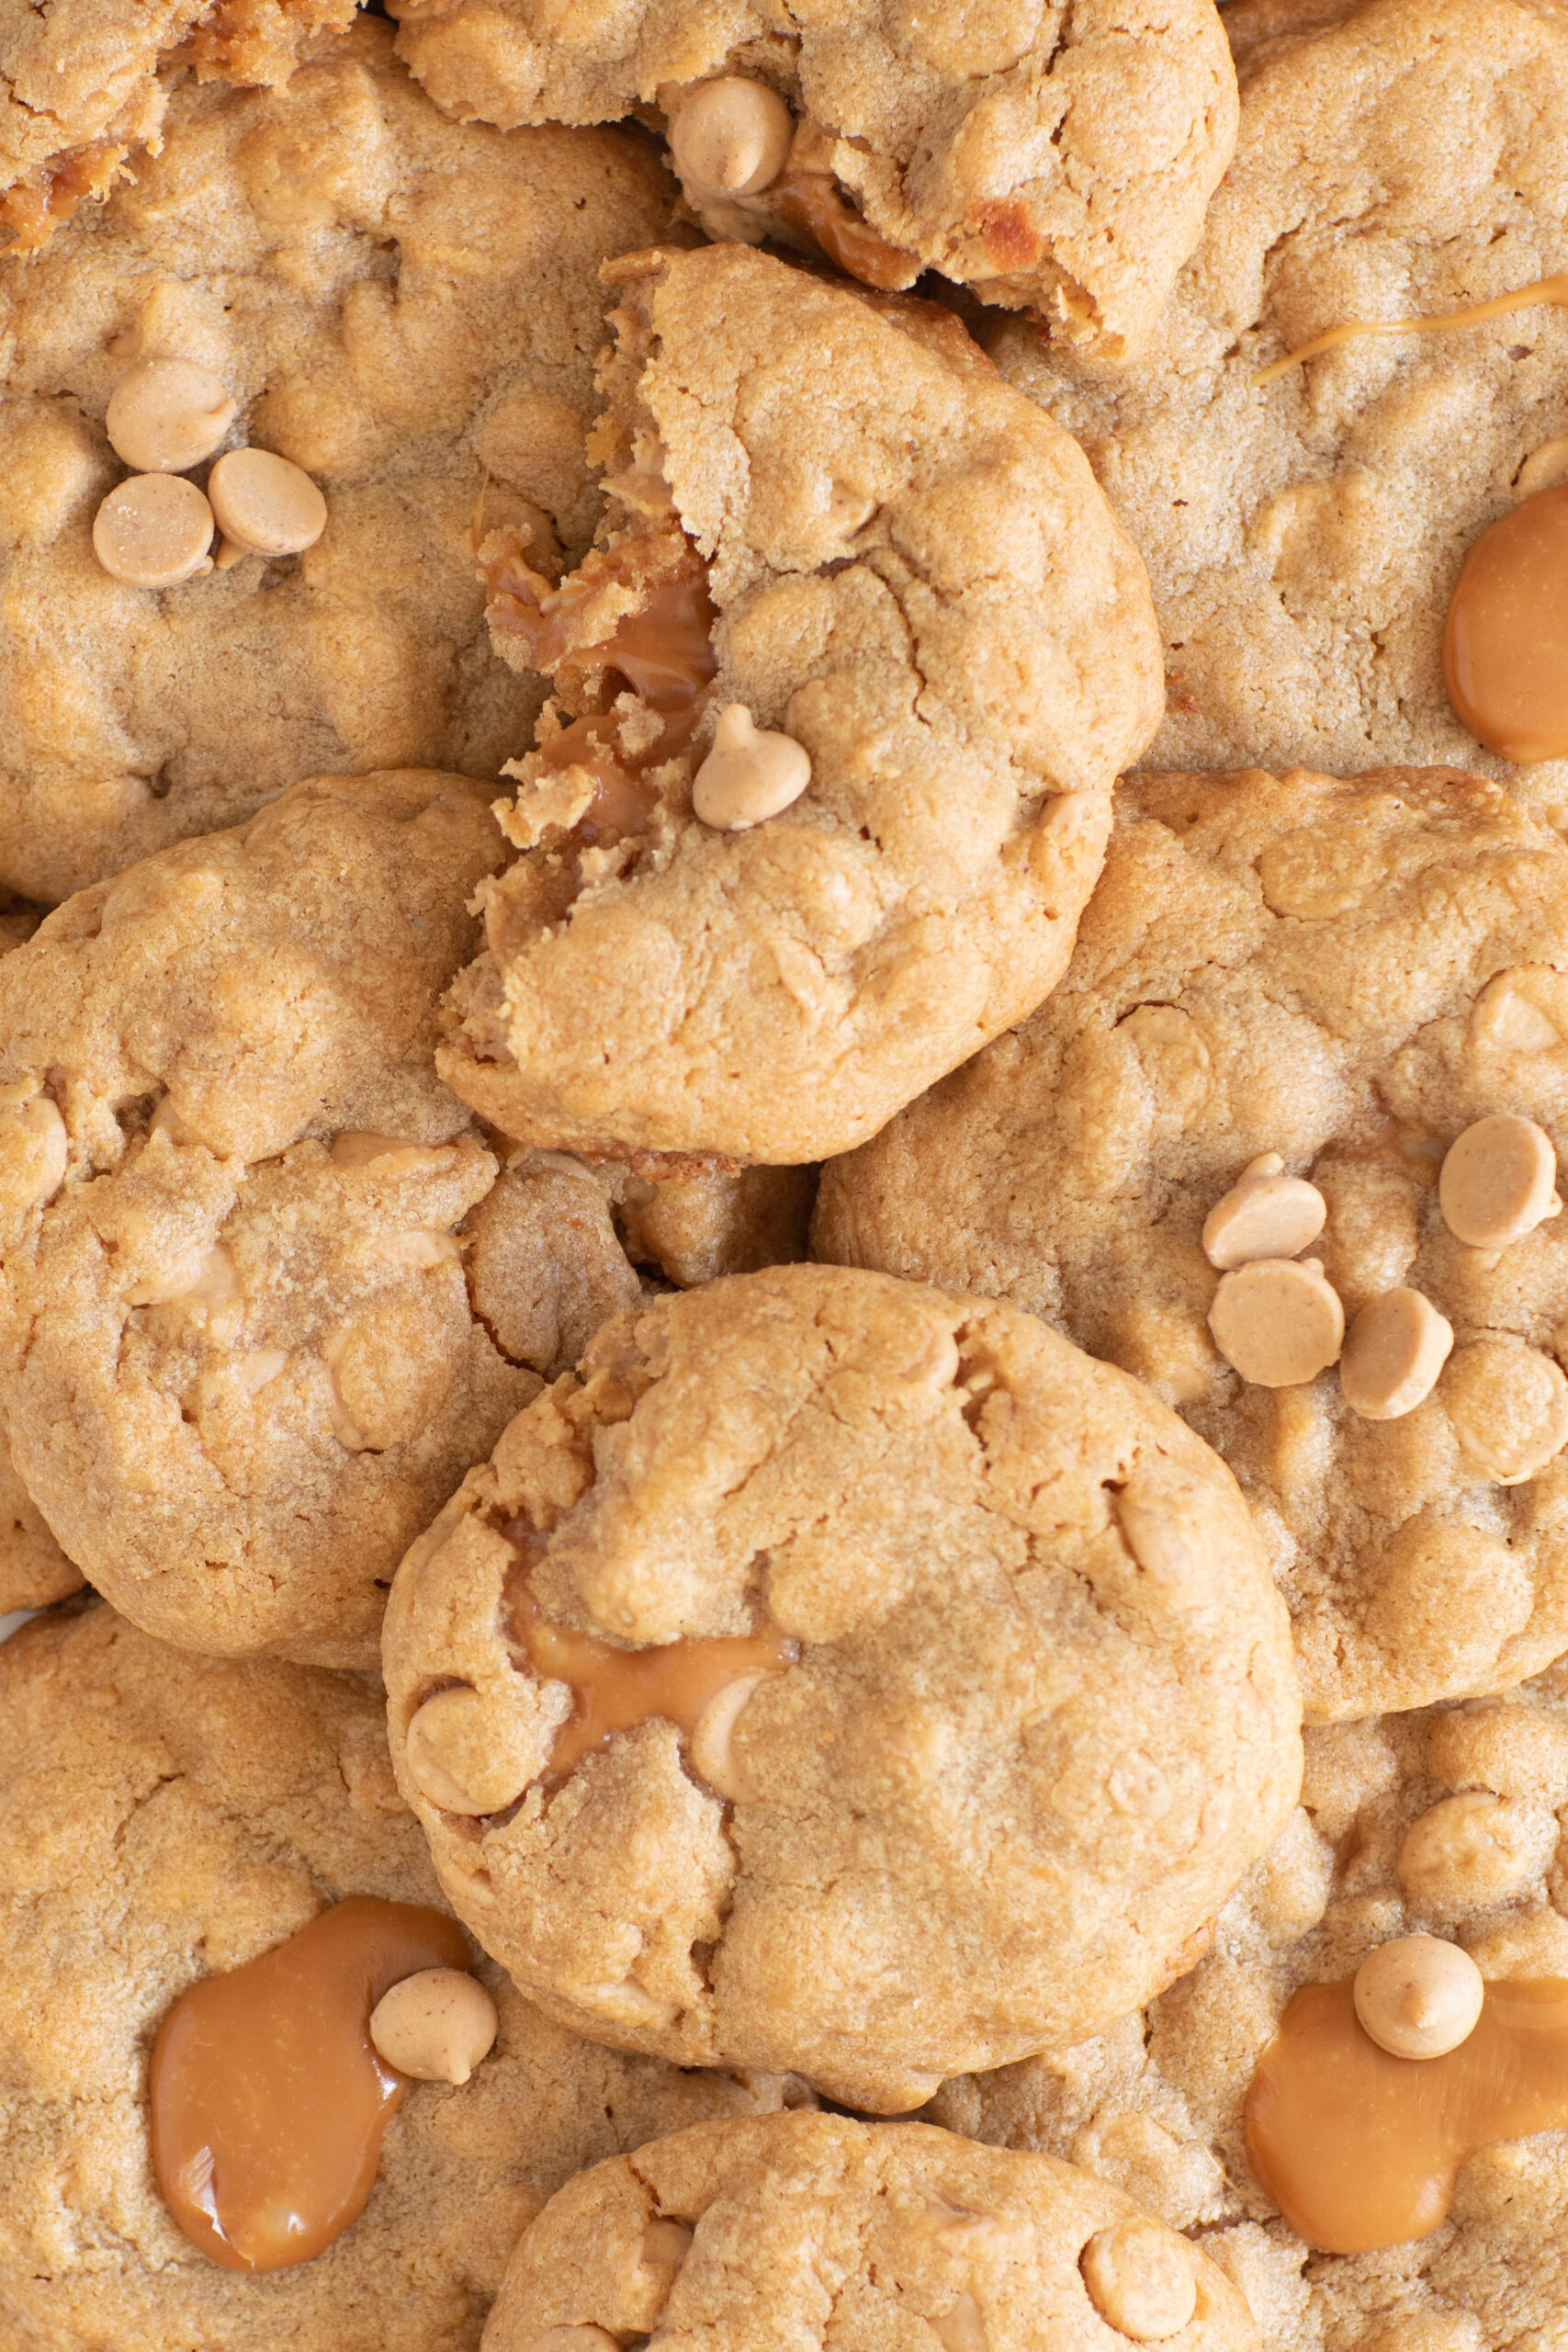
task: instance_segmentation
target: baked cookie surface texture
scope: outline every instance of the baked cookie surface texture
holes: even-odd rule
[[[534,1998],[595,2036],[682,2061],[791,2068],[846,2103],[890,2111],[916,2105],[959,2060],[987,2066],[1120,2013],[1189,1964],[1207,1922],[1292,1802],[1300,1758],[1286,1624],[1242,1503],[1224,1467],[1146,1392],[1016,1310],[840,1269],[793,1266],[719,1282],[607,1323],[579,1366],[522,1413],[398,1570],[383,1641],[395,1764],[456,1909]]]
[[[657,105],[669,124],[672,160],[692,206],[710,236],[797,244],[877,287],[908,287],[925,267],[972,286],[983,300],[1043,311],[1054,331],[1115,359],[1146,341],[1234,148],[1238,102],[1224,30],[1211,0],[1113,6],[1109,0],[996,0],[919,12],[894,5],[846,9],[839,0],[705,0],[546,7],[537,0],[396,0],[400,50],[437,103],[460,119],[501,123],[602,121]]]
[[[202,1978],[243,1967],[342,1899],[439,1904],[423,1838],[400,1802],[388,1768],[382,1710],[372,1682],[268,1661],[226,1662],[170,1650],[98,1605],[39,1620],[0,1647],[1,1894],[6,1918],[0,1972],[0,2332],[20,2352],[272,2351],[281,2343],[353,2352],[473,2352],[517,2231],[579,2167],[706,2117],[751,2113],[771,2092],[591,2047],[531,2008],[496,1968],[479,1966],[500,2018],[496,2044],[466,2084],[415,2080],[388,2125],[369,2203],[344,2234],[310,2263],[246,2276],[209,2261],[177,2231],[157,2191],[149,2152],[148,2054],[170,2005]]]
[[[551,670],[558,689],[505,828],[523,854],[485,892],[487,951],[455,989],[442,1074],[496,1125],[526,1141],[615,1158],[649,1151],[800,1164],[870,1134],[921,1087],[1041,999],[1058,976],[1101,856],[1112,777],[1154,728],[1160,687],[1145,575],[1073,444],[1006,385],[946,311],[831,285],[739,244],[650,254],[619,265],[618,351],[606,365],[610,406],[593,438],[615,504],[598,547],[558,591],[534,566],[525,536],[502,530],[485,543],[492,632],[508,659]]]
[[[1408,763],[1459,764],[1522,782],[1555,806],[1568,790],[1568,759],[1540,759],[1525,773],[1479,746],[1449,705],[1441,662],[1444,618],[1469,549],[1515,503],[1568,477],[1568,15],[1518,0],[1367,0],[1321,28],[1261,41],[1243,54],[1242,121],[1235,157],[1147,355],[1116,377],[1081,365],[1066,346],[1009,323],[993,346],[998,366],[1077,435],[1149,567],[1165,640],[1169,698],[1149,767],[1308,766],[1337,774]],[[1435,319],[1545,281],[1555,283],[1533,305],[1447,333],[1355,337],[1261,385],[1266,367],[1345,322]]]
[[[1119,797],[1119,824],[1067,977],[1044,1008],[823,1178],[816,1239],[825,1256],[1013,1298],[1152,1385],[1222,1453],[1243,1485],[1289,1603],[1308,1716],[1353,1716],[1507,1685],[1540,1668],[1568,1645],[1568,1388],[1558,1359],[1568,1301],[1568,1238],[1556,1210],[1554,1148],[1568,1146],[1567,859],[1558,835],[1498,786],[1450,772],[1389,771],[1344,783],[1314,775],[1134,777]],[[1447,1156],[1472,1128],[1484,1148],[1497,1123],[1529,1150],[1536,1190],[1517,1229],[1481,1232],[1456,1207]],[[1263,1286],[1265,1355],[1286,1331],[1309,1346],[1302,1361],[1255,1361],[1232,1324]],[[1248,1240],[1237,1212],[1286,1221]]]
[[[527,512],[548,560],[557,529],[581,548],[592,526],[580,438],[603,328],[602,257],[660,233],[671,185],[646,141],[618,130],[501,132],[447,122],[393,59],[389,28],[365,18],[275,93],[186,79],[171,97],[160,153],[30,261],[0,266],[0,881],[51,902],[179,838],[237,821],[301,775],[423,764],[491,775],[528,729],[541,688],[496,664],[485,645],[473,532]],[[110,397],[141,363],[174,360],[204,369],[232,411],[218,467],[242,443],[302,468],[325,499],[325,529],[301,554],[245,556],[164,588],[109,575],[94,548],[95,514],[127,474],[104,429]],[[200,501],[198,482],[152,473],[166,497]]]
[[[1118,2341],[1159,2339],[1184,2352],[1252,2352],[1258,2340],[1241,2295],[1201,2254],[1104,2184],[1061,2164],[972,2145],[943,2131],[813,2114],[699,2125],[586,2171],[551,2200],[520,2241],[484,2337],[485,2352],[599,2351],[632,2337],[654,2346],[715,2341],[730,2352],[772,2352],[779,2346],[989,2348],[989,2352],[1098,2352]]]

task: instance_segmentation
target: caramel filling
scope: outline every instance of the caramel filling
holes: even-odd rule
[[[1306,1985],[1291,2002],[1248,2090],[1244,2114],[1247,2155],[1258,2179],[1297,2234],[1316,2249],[1339,2255],[1375,2250],[1425,2237],[1447,2218],[1458,2169],[1468,2155],[1492,2143],[1568,2124],[1568,1979],[1488,1984],[1480,2018],[1470,2037],[1444,2056],[1417,2060],[1392,2056],[1373,2042],[1356,2018],[1351,1983]]]
[[[810,237],[834,264],[860,282],[880,290],[897,290],[908,287],[919,274],[920,263],[884,240],[844,198],[833,174],[790,164],[776,186],[778,210],[789,224]]]
[[[158,2034],[150,2067],[152,2159],[159,2188],[177,2225],[193,2244],[220,2266],[243,2272],[270,2271],[310,2260],[340,2235],[362,2212],[375,2181],[384,2126],[403,2098],[407,2082],[378,2057],[367,2033],[371,2010],[395,1983],[431,1967],[470,1968],[469,1947],[457,1923],[436,1910],[356,1895],[325,1911],[288,1939],[235,1971],[196,1983],[173,2005]]]
[[[519,1579],[509,1596],[512,1638],[538,1679],[564,1681],[573,1692],[573,1711],[557,1732],[543,1781],[551,1787],[566,1780],[582,1756],[607,1748],[615,1734],[654,1718],[671,1721],[690,1739],[706,1708],[728,1685],[783,1670],[798,1659],[799,1643],[773,1629],[749,1636],[688,1639],[643,1649],[622,1649],[597,1636],[547,1622],[530,1589]]]
[[[1566,483],[1528,496],[1484,532],[1469,551],[1449,610],[1441,646],[1445,682],[1453,709],[1468,730],[1489,749],[1520,764],[1568,756],[1568,488]]]
[[[13,232],[14,243],[5,250],[17,253],[39,249],[48,243],[56,226],[72,216],[85,198],[104,194],[113,178],[125,152],[121,143],[103,139],[54,160],[29,181],[19,182],[0,196],[0,222]]]
[[[1542,305],[1568,306],[1568,272],[1544,278],[1505,295],[1448,313],[1427,318],[1348,322],[1331,329],[1266,367],[1253,377],[1255,386],[1261,388],[1311,359],[1359,337],[1436,334],[1480,324],[1522,309]]]

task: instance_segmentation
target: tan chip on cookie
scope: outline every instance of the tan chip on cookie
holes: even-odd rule
[[[767,2352],[784,2342],[937,2347],[945,2352],[1107,2352],[1118,2343],[1167,2343],[1178,2352],[1254,2352],[1258,2338],[1242,2296],[1201,2254],[1102,2182],[1052,2159],[977,2147],[942,2131],[812,2114],[700,2124],[588,2170],[553,2199],[520,2239],[484,2338],[485,2352],[595,2352],[627,2342],[722,2345],[727,2352]]]
[[[1190,1964],[1210,1917],[1292,1801],[1298,1754],[1286,1629],[1244,1509],[1224,1465],[1142,1389],[1016,1310],[853,1272],[795,1266],[716,1283],[607,1323],[579,1367],[520,1415],[400,1567],[383,1645],[397,1772],[425,1825],[448,1895],[484,1944],[552,2012],[614,2043],[681,2060],[794,2069],[854,2106],[908,2108],[961,2063],[987,2066],[1115,2015]]]
[[[948,311],[836,287],[739,245],[648,254],[611,266],[623,298],[604,375],[611,408],[592,437],[614,503],[594,552],[555,590],[516,531],[486,543],[492,634],[509,660],[553,673],[557,692],[505,828],[523,854],[485,893],[487,951],[455,989],[442,1072],[488,1119],[521,1139],[619,1159],[650,1151],[800,1164],[868,1136],[917,1091],[1040,999],[1058,977],[1101,854],[1111,780],[1153,728],[1159,693],[1144,575],[1072,443],[1005,386]]]
[[[1554,1139],[1568,1147],[1568,854],[1560,837],[1498,786],[1447,771],[1389,771],[1344,783],[1311,774],[1134,778],[1067,977],[1045,1007],[825,1176],[816,1238],[828,1257],[1011,1296],[1156,1387],[1224,1455],[1252,1503],[1291,1609],[1308,1715],[1356,1715],[1510,1684],[1568,1645],[1568,1388],[1559,1357],[1568,1322],[1568,1237],[1556,1209]],[[1235,1209],[1265,1152],[1324,1206],[1321,1230]],[[1219,1236],[1251,1256],[1225,1271]]]
[[[564,11],[535,0],[392,0],[400,51],[438,103],[459,119],[502,123],[591,122],[660,109],[686,197],[710,236],[791,243],[878,288],[908,288],[926,267],[972,286],[983,300],[1042,311],[1054,333],[1114,359],[1146,340],[1233,150],[1237,115],[1234,72],[1212,0],[1081,0],[1069,11],[1032,0],[845,10],[833,0],[637,0],[629,7],[598,0]]]

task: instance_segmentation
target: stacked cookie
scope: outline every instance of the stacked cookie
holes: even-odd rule
[[[1568,2098],[1564,1538],[1568,1305],[1556,1155],[1568,1142],[1568,18],[1541,0],[1204,0],[895,11],[748,0],[556,10],[496,0],[35,10],[0,6],[0,1605],[31,1618],[1,1648],[0,2335],[17,2351],[609,2352],[626,2344],[1245,2352],[1545,2352],[1568,2324],[1559,2227]]]

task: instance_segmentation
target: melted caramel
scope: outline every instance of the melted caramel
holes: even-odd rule
[[[1467,557],[1448,613],[1442,648],[1444,676],[1452,707],[1465,727],[1487,748],[1522,764],[1568,756],[1568,483],[1543,490],[1524,500],[1481,535]]]
[[[1292,2228],[1314,2248],[1337,2255],[1371,2251],[1422,2238],[1440,2224],[1449,2212],[1457,2170],[1467,2155],[1494,2142],[1568,2124],[1568,1979],[1489,1984],[1479,2021],[1467,2041],[1444,2056],[1416,2061],[1392,2056],[1371,2041],[1356,2018],[1351,1983],[1308,1985],[1293,1997],[1251,2084],[1245,2106],[1246,2145],[1254,2173]]]
[[[879,289],[900,289],[908,287],[919,274],[919,262],[882,238],[844,198],[832,173],[791,166],[777,184],[778,209],[791,225],[811,238],[829,259],[859,282]]]
[[[1256,387],[1264,387],[1290,370],[1355,338],[1443,333],[1480,324],[1522,309],[1542,305],[1568,306],[1568,272],[1542,279],[1502,296],[1450,312],[1431,317],[1349,322],[1332,328],[1258,371],[1252,379]]]
[[[203,2253],[226,2268],[255,2273],[298,2265],[318,2255],[359,2216],[374,2185],[384,2127],[404,2096],[406,2080],[378,2059],[367,2034],[371,2009],[394,1983],[430,1967],[469,1968],[468,1942],[455,1920],[434,1909],[355,1896],[325,1911],[285,1941],[238,1970],[198,1981],[173,2005],[158,2034],[150,2068],[152,2157],[160,2189],[178,2227]]]
[[[623,1649],[599,1637],[547,1622],[527,1585],[519,1579],[509,1594],[512,1636],[536,1677],[566,1682],[573,1692],[574,1709],[556,1735],[544,1781],[550,1786],[565,1781],[582,1756],[606,1748],[615,1734],[653,1718],[671,1721],[689,1737],[706,1706],[727,1686],[743,1678],[781,1671],[798,1658],[799,1644],[773,1629],[749,1636],[689,1639],[641,1649]]]

